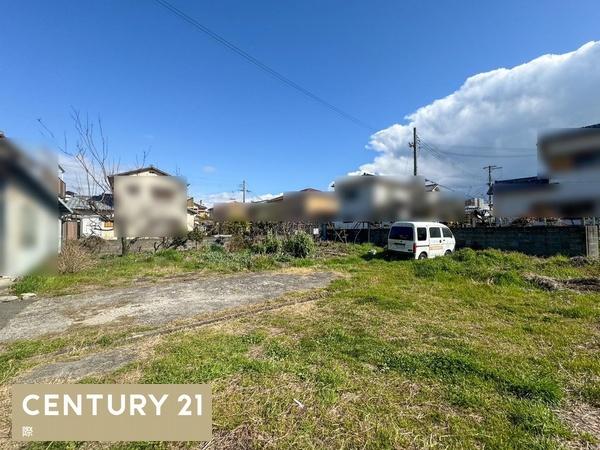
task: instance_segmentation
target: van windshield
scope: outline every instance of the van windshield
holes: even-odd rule
[[[414,228],[407,226],[393,226],[390,231],[389,238],[390,239],[404,240],[413,241],[414,239]]]

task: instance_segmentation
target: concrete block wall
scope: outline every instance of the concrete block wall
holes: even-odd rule
[[[457,249],[466,247],[476,249],[492,248],[509,251],[516,251],[537,256],[549,256],[561,254],[567,256],[581,256],[598,257],[599,251],[599,231],[598,226],[572,226],[556,227],[541,226],[537,227],[506,227],[474,228],[452,228],[457,242]],[[380,246],[386,246],[389,229],[373,229],[369,230],[346,230],[346,241],[359,243],[370,242]],[[328,230],[327,240],[339,240],[333,231]]]
[[[120,239],[116,239],[112,240],[108,240],[98,241],[101,243],[95,251],[100,255],[119,255],[121,252],[121,243]],[[148,238],[139,239],[130,246],[130,253],[151,252],[154,252],[154,244],[160,242],[160,239]],[[185,248],[195,248],[195,243],[191,242],[186,243]]]
[[[492,248],[510,251],[517,251],[527,254],[539,256],[550,256],[560,254],[567,256],[593,256],[594,250],[598,253],[598,227],[569,226],[563,227],[550,227],[541,226],[537,227],[501,227],[479,228],[456,228],[452,230],[455,235],[458,248],[467,247],[475,249]],[[594,248],[594,235],[596,236]]]

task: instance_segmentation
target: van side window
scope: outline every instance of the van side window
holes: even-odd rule
[[[432,227],[429,229],[430,237],[431,238],[440,238],[441,236],[441,231],[439,227]]]
[[[447,228],[442,228],[442,232],[444,237],[451,238],[453,237],[452,232]]]
[[[427,229],[424,227],[418,227],[417,230],[417,237],[418,241],[426,241],[427,239]]]

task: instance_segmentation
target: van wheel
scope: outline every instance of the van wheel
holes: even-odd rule
[[[423,259],[427,259],[427,254],[425,252],[421,252],[423,253],[419,254],[418,258],[419,260]]]
[[[443,255],[447,256],[451,255],[452,251],[450,250],[446,250],[445,254]]]

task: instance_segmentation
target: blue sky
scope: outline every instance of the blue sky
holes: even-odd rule
[[[365,148],[373,132],[353,124],[284,85],[207,37],[153,1],[1,1],[3,23],[0,70],[0,130],[24,145],[33,146],[42,142],[38,117],[58,135],[73,129],[69,116],[72,106],[93,117],[101,115],[112,152],[125,168],[135,164],[135,155],[150,147],[149,162],[170,172],[178,170],[188,179],[193,194],[207,198],[234,190],[244,178],[255,194],[275,193],[307,187],[326,188],[330,181],[374,160],[375,152]],[[459,89],[468,77],[502,67],[513,67],[543,55],[568,53],[599,37],[600,9],[595,1],[549,1],[541,2],[304,0],[300,1],[195,1],[171,0],[173,4],[259,59],[330,102],[382,131],[396,123],[407,124],[405,116]]]

